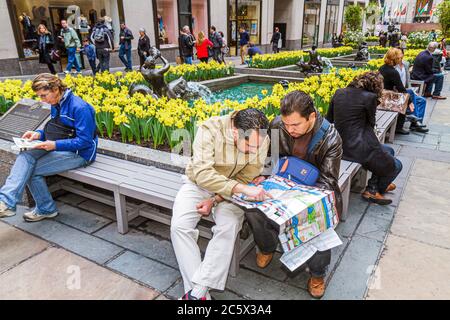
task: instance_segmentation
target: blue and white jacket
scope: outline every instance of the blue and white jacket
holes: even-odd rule
[[[51,110],[51,117],[55,118],[57,114],[57,107],[60,107],[60,122],[65,125],[76,129],[76,137],[72,139],[58,140],[56,142],[56,151],[68,151],[76,153],[83,157],[86,161],[91,162],[95,160],[97,151],[98,142],[98,138],[96,134],[96,128],[95,111],[93,107],[79,97],[74,95],[70,89],[67,89],[64,94],[58,105],[52,105]],[[43,130],[37,130],[41,135],[40,141],[45,141],[45,135]]]

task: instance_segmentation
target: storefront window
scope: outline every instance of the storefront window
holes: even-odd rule
[[[228,34],[230,39],[228,39],[231,51],[231,54],[235,55],[239,39],[239,29],[242,27],[250,34],[250,42],[256,44],[260,44],[261,40],[261,36],[260,32],[261,28],[261,0],[229,0],[229,30]]]
[[[318,41],[319,25],[321,4],[321,0],[305,0],[304,8],[303,29],[302,46],[308,46],[317,45]]]
[[[184,26],[190,26],[191,32],[197,36],[198,32],[201,31],[208,33],[208,0],[156,0],[157,14],[157,26],[159,37],[159,43],[161,47],[178,46],[179,30]]]
[[[337,33],[338,25],[339,0],[328,0],[327,3],[325,26],[324,35],[324,43],[330,43],[333,35],[335,33]]]
[[[173,0],[156,0],[157,12],[157,26],[159,37],[159,43],[161,47],[172,45],[178,45],[178,39],[177,2]]]
[[[37,43],[37,29],[40,24],[44,24],[52,34],[56,40],[61,30],[60,20],[68,20],[68,25],[75,29],[80,38],[89,37],[91,30],[99,18],[105,16],[113,34],[119,34],[119,20],[123,20],[122,9],[117,6],[122,1],[114,0],[87,0],[79,1],[59,0],[55,1],[49,0],[15,0],[8,3],[16,14],[16,17],[12,17],[20,32],[18,32],[19,40],[19,56],[27,58],[34,57],[38,54],[34,51]]]

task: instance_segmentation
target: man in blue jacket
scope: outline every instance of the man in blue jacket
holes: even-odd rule
[[[26,185],[28,187],[36,203],[36,207],[31,211],[24,214],[25,221],[34,222],[56,217],[58,213],[55,203],[49,191],[44,178],[53,175],[73,169],[87,166],[95,161],[98,142],[96,132],[95,111],[93,107],[72,93],[57,76],[49,74],[41,74],[34,79],[32,86],[37,95],[42,101],[51,105],[51,120],[48,122],[53,124],[52,129],[47,125],[47,130],[28,131],[21,138],[31,140],[38,140],[43,141],[31,149],[19,154],[3,187],[0,188],[0,218],[14,216],[17,204],[21,199]],[[67,128],[61,131],[56,129],[58,126]],[[50,140],[50,136],[62,138]]]
[[[411,79],[416,80],[421,80],[425,82],[425,97],[431,97],[434,99],[442,100],[447,98],[440,95],[443,87],[444,76],[442,73],[434,74],[433,71],[433,58],[432,54],[438,47],[438,42],[431,42],[428,46],[427,50],[422,51],[416,58],[414,62],[413,69],[411,75]],[[433,84],[434,86],[434,91],[432,95]]]

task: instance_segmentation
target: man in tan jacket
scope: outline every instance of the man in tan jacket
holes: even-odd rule
[[[210,118],[200,126],[193,144],[193,156],[186,169],[186,174],[183,178],[184,183],[175,200],[171,225],[171,239],[183,279],[185,292],[182,300],[205,300],[210,298],[209,289],[224,290],[235,244],[244,219],[244,211],[228,200],[235,193],[242,193],[259,201],[271,196],[261,188],[246,185],[262,173],[270,142],[267,133],[269,122],[261,111],[254,109],[246,109],[226,116]],[[199,234],[197,225],[202,216],[208,216],[214,206],[213,217],[216,225],[212,228],[213,236],[208,244],[203,262],[197,241]]]

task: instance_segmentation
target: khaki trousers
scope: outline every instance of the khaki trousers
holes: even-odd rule
[[[234,249],[234,245],[242,225],[244,218],[244,211],[230,202],[226,201],[220,203],[213,211],[212,216],[216,224],[212,229],[213,236],[208,244],[203,261],[201,259],[200,249],[197,243],[199,235],[199,231],[196,227],[202,216],[197,211],[196,204],[214,195],[194,184],[186,176],[182,176],[184,184],[179,191],[176,197],[173,209],[173,214],[171,224],[171,238],[181,274],[183,278],[185,293],[191,290],[194,284],[205,286],[213,289],[224,290],[231,262]]]
[[[241,62],[243,65],[245,61],[245,57],[247,54],[248,45],[243,45],[245,46],[241,46],[240,49]]]

